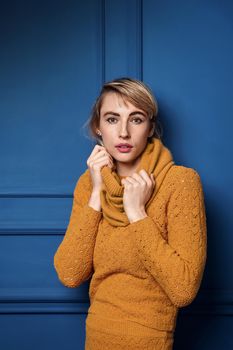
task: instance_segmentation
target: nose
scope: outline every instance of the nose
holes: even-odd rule
[[[119,136],[123,138],[129,137],[129,133],[128,129],[127,122],[124,122],[120,123],[120,125]]]

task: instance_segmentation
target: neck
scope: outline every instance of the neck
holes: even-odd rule
[[[130,163],[116,162],[116,170],[118,175],[120,176],[124,176],[124,177],[133,175],[136,171],[141,157],[139,157],[132,163],[134,164]]]

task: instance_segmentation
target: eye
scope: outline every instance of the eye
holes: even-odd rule
[[[143,122],[143,120],[141,118],[137,117],[132,119],[132,120],[136,121],[134,120],[139,121],[135,124],[139,124]]]
[[[115,124],[116,121],[117,123],[117,118],[113,117],[109,117],[106,119],[106,123],[107,122],[111,124]],[[140,124],[144,121],[139,117],[135,117],[130,120],[137,124]]]
[[[109,117],[105,120],[108,122],[111,124],[113,123],[109,121],[111,120],[115,120],[117,119],[113,117]]]

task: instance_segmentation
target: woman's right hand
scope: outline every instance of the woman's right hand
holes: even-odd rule
[[[111,168],[114,166],[113,159],[111,155],[109,154],[104,146],[96,145],[95,146],[88,159],[87,160],[87,165],[90,171],[90,173],[92,181],[93,188],[93,192],[99,192],[101,188],[103,180],[102,179],[101,172],[101,168],[106,165],[107,165]]]

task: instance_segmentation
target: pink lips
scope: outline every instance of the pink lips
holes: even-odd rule
[[[131,151],[132,146],[129,144],[118,144],[116,147],[118,150],[119,151],[122,153],[127,153]]]
[[[117,147],[124,146],[129,147],[133,148],[131,147],[133,146],[127,143],[121,143],[115,146]]]

